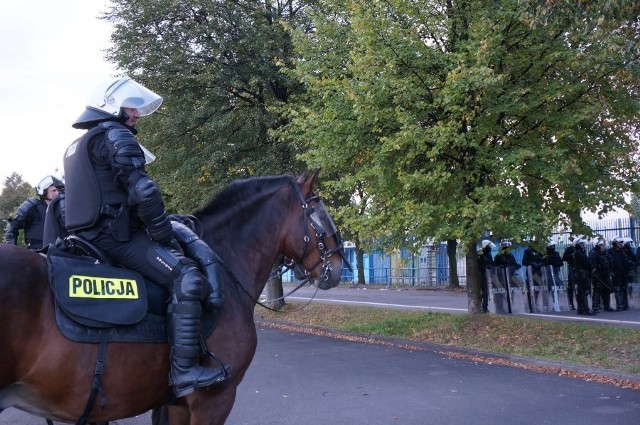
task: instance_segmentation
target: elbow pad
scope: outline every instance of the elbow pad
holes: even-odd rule
[[[137,206],[137,212],[138,216],[146,225],[148,234],[154,241],[165,244],[171,243],[172,237],[172,226],[167,216],[161,194],[158,187],[153,180],[148,177],[144,177],[137,182],[131,189],[129,195],[129,204]]]

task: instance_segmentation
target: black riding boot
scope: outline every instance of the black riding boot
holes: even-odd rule
[[[172,224],[174,235],[189,258],[196,260],[206,277],[210,287],[210,293],[203,301],[204,307],[210,309],[221,309],[224,304],[224,297],[221,283],[225,272],[224,267],[221,263],[218,257],[207,244],[196,235],[194,231],[182,223],[173,221]]]
[[[199,388],[208,388],[225,380],[229,377],[228,366],[211,369],[199,365],[200,346],[199,345],[201,304],[196,301],[183,301],[177,302],[173,299],[173,303],[169,306],[168,323],[168,335],[171,346],[170,373],[169,382],[178,398],[187,395]]]

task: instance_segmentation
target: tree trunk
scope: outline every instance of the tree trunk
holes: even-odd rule
[[[357,268],[357,273],[358,275],[356,284],[360,285],[365,285],[364,262],[364,252],[360,246],[360,242],[358,238],[356,238],[354,243],[355,243],[356,256]]]
[[[468,304],[468,312],[471,314],[477,314],[482,311],[481,304],[482,304],[480,288],[480,273],[478,269],[477,261],[476,244],[474,243],[469,243],[466,256],[467,282]]]
[[[281,297],[284,295],[282,283],[282,277],[279,273],[268,280],[266,286],[266,296],[267,298],[265,304],[271,308],[278,310],[282,309],[286,304],[285,300]],[[269,300],[278,300],[273,302]]]
[[[447,240],[447,255],[448,259],[449,281],[449,286],[452,288],[459,288],[460,286],[458,273],[457,268],[457,247],[458,245],[456,240]]]

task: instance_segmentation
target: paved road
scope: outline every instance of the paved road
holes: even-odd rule
[[[228,424],[238,425],[299,424],[408,424],[415,425],[445,423],[465,425],[541,424],[601,424],[640,425],[640,392],[598,383],[501,365],[499,361],[492,364],[461,359],[442,354],[440,349],[425,344],[423,350],[408,350],[393,346],[373,345],[293,332],[278,331],[260,326],[259,331],[259,345],[254,361],[239,391],[238,398]],[[313,297],[315,302],[345,303],[368,306],[466,313],[467,293],[441,290],[393,290],[341,287],[326,292],[304,287],[290,298],[304,301]],[[620,326],[640,326],[640,309],[617,313],[602,313],[594,318],[578,316],[573,312],[552,313],[541,316],[555,320],[588,320]],[[0,425],[44,425],[44,421],[12,408],[0,414]],[[150,423],[148,415],[114,422],[113,425],[137,425]],[[286,285],[285,293],[294,286]]]
[[[442,354],[441,349],[424,344],[423,349],[408,350],[392,345],[375,345],[295,332],[287,332],[259,326],[259,344],[255,359],[240,388],[236,404],[227,424],[232,425],[324,425],[328,424],[371,425],[405,424],[410,425],[443,424],[470,425],[500,425],[504,424],[533,425],[555,424],[570,425],[637,425],[640,421],[640,392],[608,385],[492,363],[470,361]],[[0,415],[0,425],[43,425],[43,421],[10,408]],[[122,425],[149,424],[148,414],[135,418],[113,422]]]
[[[457,314],[467,313],[467,294],[463,291],[451,291],[443,289],[405,289],[401,290],[376,287],[350,287],[342,285],[327,291],[318,290],[314,287],[305,286],[286,298],[297,301],[305,301],[334,303],[410,310],[435,311]],[[640,309],[633,308],[627,311],[619,312],[602,312],[595,316],[578,316],[575,311],[552,312],[541,314],[522,313],[521,316],[535,317],[558,320],[568,320],[640,328]],[[285,294],[294,289],[294,285],[285,284],[284,290]]]

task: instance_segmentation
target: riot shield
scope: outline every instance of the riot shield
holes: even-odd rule
[[[549,290],[550,286],[547,281],[547,274],[544,266],[540,268],[531,266],[527,266],[527,281],[529,292],[528,302],[529,306],[529,311],[532,313],[542,313],[550,310],[551,303],[549,297]]]
[[[570,310],[565,282],[561,275],[561,271],[559,267],[547,266],[548,281],[550,284],[550,293],[552,300],[553,311],[558,312]]]
[[[510,312],[516,314],[523,313],[528,311],[527,288],[526,282],[521,275],[521,271],[517,270],[513,267],[509,267],[504,271],[506,272],[509,291],[510,308]]]
[[[489,297],[488,308],[489,312],[496,314],[505,314],[509,312],[507,282],[505,277],[504,268],[493,266],[487,271],[489,279],[488,291]]]

